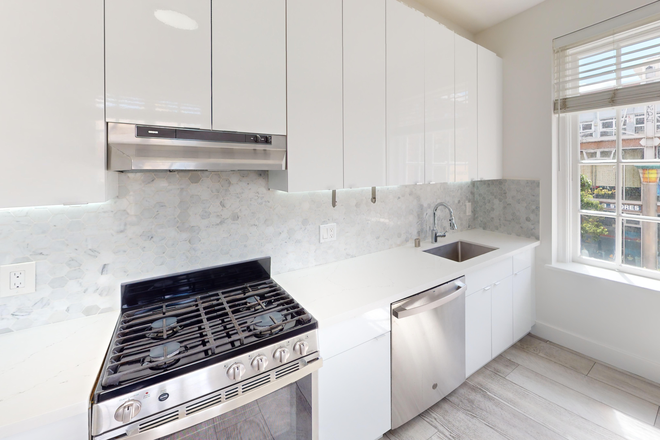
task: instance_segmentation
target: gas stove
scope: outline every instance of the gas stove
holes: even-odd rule
[[[318,348],[316,320],[270,277],[270,258],[244,262],[123,284],[121,288],[122,310],[92,400],[91,420],[92,438],[102,440],[121,438],[157,439],[204,421],[257,399],[317,370],[321,364]]]

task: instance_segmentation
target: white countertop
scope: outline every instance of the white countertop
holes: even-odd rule
[[[420,248],[415,248],[413,242],[401,247],[314,267],[278,275],[273,278],[317,319],[320,328],[328,327],[397,301],[401,299],[424,291],[540,244],[538,240],[518,237],[480,230],[469,230],[438,239],[438,243],[423,242]],[[425,250],[458,240],[499,248],[496,250],[460,263],[423,252]]]
[[[93,387],[102,364],[117,321],[117,312],[104,314],[23,330],[19,332],[0,335],[0,389],[0,439],[88,412]]]
[[[389,250],[275,276],[275,280],[299,301],[318,321],[323,328],[428,289],[497,261],[538,245],[539,241],[478,230],[473,230],[451,235],[435,244],[423,243],[421,248],[414,248],[413,244]],[[101,315],[73,320],[8,334],[0,335],[0,417],[0,439],[76,416],[87,413],[93,387],[101,366],[117,320],[117,313],[106,313]],[[462,263],[458,263],[425,253],[423,251],[458,239],[499,248],[494,251]]]

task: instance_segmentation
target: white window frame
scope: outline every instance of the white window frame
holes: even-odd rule
[[[557,125],[559,157],[558,178],[556,187],[558,203],[555,210],[558,239],[554,261],[571,262],[618,271],[660,280],[660,272],[622,264],[623,232],[623,219],[639,220],[660,223],[660,217],[649,217],[627,214],[622,211],[623,203],[623,167],[638,165],[660,165],[660,160],[622,160],[622,142],[621,129],[616,129],[616,153],[613,159],[580,160],[580,132],[579,113],[561,115]],[[582,211],[580,205],[580,165],[613,165],[617,166],[616,181],[616,209],[614,213]],[[580,215],[611,218],[615,219],[616,229],[614,262],[610,262],[582,256],[580,246],[581,240]],[[616,120],[620,120],[623,109],[633,107],[633,104],[616,108]],[[590,110],[594,112],[612,109],[604,109]],[[622,128],[624,124],[618,123],[618,127]]]

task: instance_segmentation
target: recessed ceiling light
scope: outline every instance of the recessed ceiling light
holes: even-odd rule
[[[184,14],[175,11],[169,10],[156,10],[153,15],[160,21],[165,24],[173,27],[177,29],[186,30],[194,30],[198,29],[198,24],[195,20]]]

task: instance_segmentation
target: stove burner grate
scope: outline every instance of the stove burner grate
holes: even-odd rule
[[[265,280],[224,290],[200,294],[196,296],[126,312],[122,315],[100,384],[107,388],[134,382],[156,374],[153,370],[164,370],[177,364],[177,368],[214,356],[230,352],[242,346],[253,344],[270,336],[284,335],[290,330],[313,322],[312,317],[273,280]]]

